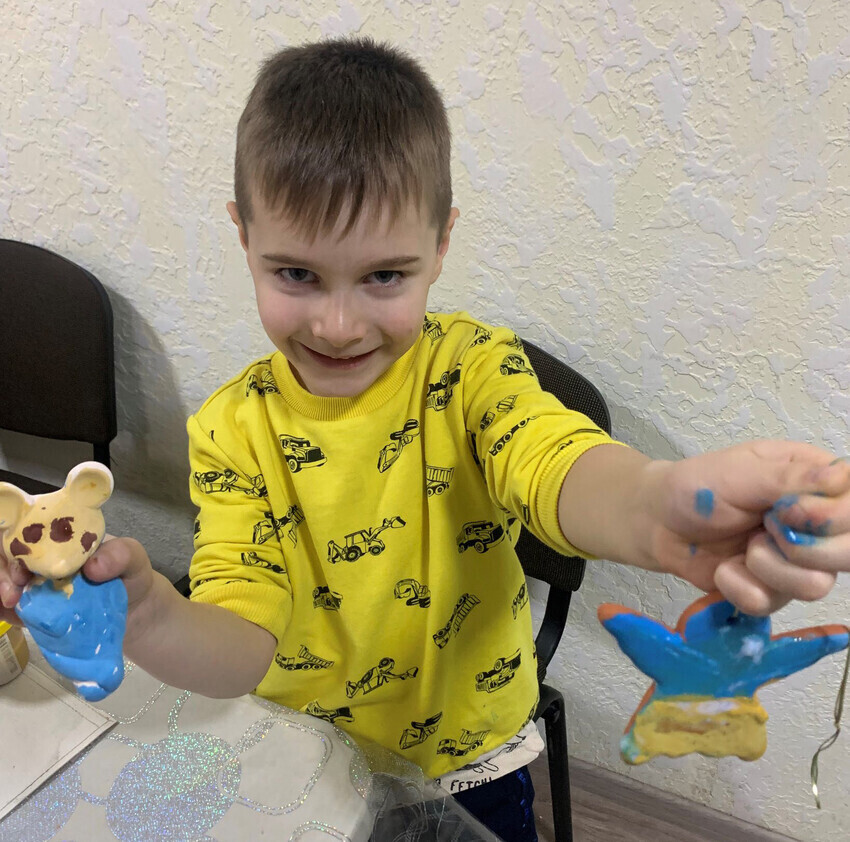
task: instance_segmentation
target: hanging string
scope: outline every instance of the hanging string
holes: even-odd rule
[[[811,780],[812,790],[817,808],[822,809],[818,791],[818,760],[820,753],[833,745],[839,736],[841,719],[843,710],[846,688],[848,681],[848,674],[850,670],[850,646],[848,646],[843,675],[834,707],[834,720],[835,730],[833,734],[822,742],[812,758],[811,769]],[[850,628],[847,628],[848,633],[850,633]]]

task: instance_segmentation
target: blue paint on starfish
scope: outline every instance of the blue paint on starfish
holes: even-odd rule
[[[757,617],[739,613],[727,600],[704,598],[692,607],[696,610],[686,618],[684,630],[673,630],[646,616],[614,606],[608,607],[607,616],[599,615],[603,625],[616,639],[621,649],[639,669],[656,682],[653,698],[688,695],[721,698],[753,695],[760,686],[797,672],[827,655],[846,648],[850,639],[847,630],[838,632],[836,626],[819,629],[808,629],[772,638],[770,617]]]
[[[709,518],[712,514],[714,510],[714,497],[713,493],[710,489],[704,488],[698,490],[695,495],[695,508],[698,514],[705,518]]]

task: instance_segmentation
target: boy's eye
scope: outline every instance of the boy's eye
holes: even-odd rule
[[[387,286],[392,285],[402,279],[402,273],[395,270],[380,270],[372,273],[371,277],[373,278],[378,285]]]
[[[289,267],[276,270],[276,274],[283,279],[297,283],[302,283],[309,282],[313,277],[313,272],[304,268],[294,267]]]

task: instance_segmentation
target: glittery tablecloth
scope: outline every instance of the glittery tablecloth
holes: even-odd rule
[[[373,820],[367,801],[371,779],[364,757],[346,735],[328,722],[251,697],[228,700],[211,699],[164,685],[129,663],[127,675],[119,690],[96,706],[110,714],[119,722],[112,731],[46,783],[0,823],[0,842],[97,842],[116,839],[125,842],[178,842],[243,842],[260,839],[317,842],[327,838],[357,842],[368,840]]]

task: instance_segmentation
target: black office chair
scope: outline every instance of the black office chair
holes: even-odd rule
[[[51,439],[77,441],[92,444],[94,460],[110,466],[109,446],[117,432],[113,345],[113,319],[111,305],[103,286],[91,273],[63,257],[38,246],[0,238],[0,429]],[[31,494],[49,493],[57,487],[11,471],[0,470],[0,481],[11,482]]]
[[[566,622],[572,594],[582,583],[586,562],[583,558],[563,556],[541,542],[527,530],[523,529],[516,550],[526,576],[547,582],[550,587],[543,620],[536,639],[540,700],[534,719],[544,718],[552,799],[555,842],[572,842],[571,801],[569,783],[568,754],[564,698],[560,691],[544,683],[548,666],[562,637]],[[606,403],[595,386],[568,366],[524,339],[523,345],[543,388],[553,394],[568,408],[582,412],[601,428],[611,433],[610,417]]]

